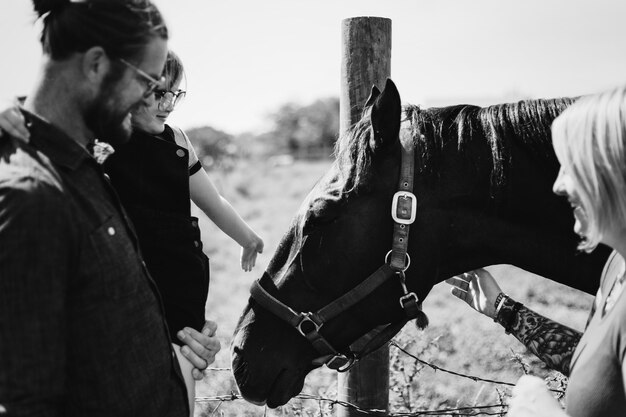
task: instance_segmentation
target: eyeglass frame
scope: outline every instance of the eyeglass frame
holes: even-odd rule
[[[158,80],[148,74],[144,71],[127,61],[122,58],[118,58],[119,61],[129,68],[133,69],[137,74],[144,78],[145,81],[147,81],[147,86],[146,90],[143,95],[144,99],[148,97],[160,86],[165,85],[165,77],[161,76]]]
[[[186,90],[179,89],[175,91],[160,89],[156,88],[153,92],[155,95],[155,99],[159,100],[158,101],[158,107],[160,111],[165,111],[166,107],[167,108],[165,99],[168,95],[168,92],[172,97],[168,99],[168,101],[172,107],[173,110],[179,102],[186,96]],[[162,94],[161,97],[158,97],[157,94]]]

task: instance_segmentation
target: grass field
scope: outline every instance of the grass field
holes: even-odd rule
[[[253,272],[245,273],[239,268],[239,247],[196,210],[194,214],[200,217],[205,251],[211,260],[211,284],[207,308],[207,317],[217,321],[222,348],[213,367],[230,368],[228,348],[235,324],[248,299],[248,290],[252,281],[260,276],[299,205],[316,181],[330,165],[330,161],[303,162],[276,166],[265,160],[254,161],[240,161],[231,172],[211,172],[211,177],[221,192],[265,241],[265,253],[260,256]],[[550,374],[539,361],[526,354],[523,346],[492,321],[477,313],[449,294],[449,286],[443,283],[436,286],[424,303],[424,309],[430,320],[430,326],[424,331],[417,331],[410,323],[397,338],[398,344],[423,360],[451,371],[501,381],[514,382],[524,373],[520,360],[527,365],[532,373],[544,377]],[[423,365],[416,366],[412,358],[391,347],[392,365],[391,384],[394,389],[390,396],[391,412],[412,412],[450,407],[496,404],[510,391],[507,387],[454,376]],[[592,300],[590,296],[505,265],[490,268],[506,293],[535,310],[574,328],[583,329]],[[210,371],[198,385],[197,394],[196,416],[234,416],[335,415],[324,402],[297,399],[278,409],[271,410],[249,404],[242,400],[206,400],[237,391],[229,370]],[[309,375],[303,392],[326,398],[336,398],[336,375],[325,367]]]

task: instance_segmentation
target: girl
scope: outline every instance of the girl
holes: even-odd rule
[[[166,123],[168,117],[186,93],[180,89],[184,76],[184,69],[179,57],[170,51],[164,68],[165,86],[144,100],[143,106],[133,112],[133,134],[128,144],[119,148],[104,162],[104,167],[120,197],[136,229],[144,259],[162,295],[167,323],[187,381],[190,404],[193,411],[194,381],[191,375],[192,365],[181,355],[178,334],[186,327],[202,329],[209,284],[209,261],[202,249],[198,219],[190,216],[190,199],[223,231],[241,246],[241,267],[248,272],[254,266],[257,254],[263,251],[263,241],[241,218],[225,198],[221,196],[203,168],[189,140],[183,131]]]

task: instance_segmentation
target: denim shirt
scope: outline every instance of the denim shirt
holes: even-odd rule
[[[184,383],[170,344],[159,294],[142,260],[134,233],[114,191],[105,177],[101,168],[86,150],[60,130],[29,113],[23,112],[32,136],[28,145],[12,139],[0,141],[0,405],[6,408],[8,416],[185,416],[189,414]]]

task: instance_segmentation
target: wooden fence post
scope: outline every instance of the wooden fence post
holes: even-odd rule
[[[364,104],[369,95],[372,85],[376,85],[382,90],[386,80],[390,76],[391,60],[391,19],[376,17],[356,17],[342,20],[342,53],[340,109],[340,129],[342,133],[360,119]],[[338,398],[364,409],[375,409],[382,410],[381,415],[387,414],[389,399],[389,347],[385,346],[360,361],[350,372],[338,374]],[[337,411],[337,417],[347,417],[361,416],[365,414],[349,408],[339,407]]]

